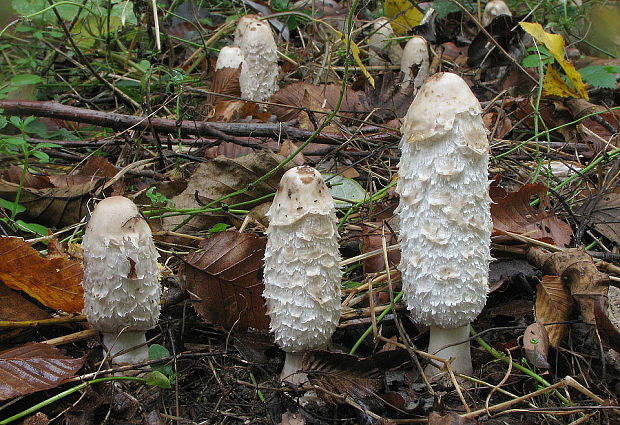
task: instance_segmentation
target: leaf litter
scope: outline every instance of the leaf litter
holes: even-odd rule
[[[543,19],[555,12],[543,1],[540,12],[519,4],[512,18],[497,18],[482,32],[475,20],[477,4],[432,2],[433,13],[423,3],[390,0],[381,5],[397,35],[390,43],[402,45],[414,34],[426,35],[433,51],[431,69],[462,74],[482,104],[491,142],[493,244],[492,287],[486,307],[476,322],[472,354],[478,382],[466,385],[458,376],[446,386],[424,383],[417,363],[424,367],[427,330],[410,319],[400,298],[399,254],[394,220],[398,130],[413,95],[400,87],[398,70],[367,66],[371,22],[382,13],[379,3],[353,9],[348,2],[246,3],[261,14],[277,13],[269,21],[279,36],[280,90],[264,105],[241,99],[237,68],[215,70],[215,52],[231,42],[238,13],[224,3],[208,8],[180,1],[174,11],[158,5],[161,50],[155,49],[153,32],[138,23],[153,18],[148,9],[125,2],[116,5],[97,42],[84,33],[70,41],[51,10],[7,30],[12,44],[3,45],[4,60],[13,60],[45,40],[50,59],[32,69],[22,60],[1,68],[11,100],[1,100],[0,147],[2,156],[0,265],[2,345],[0,367],[4,400],[37,392],[0,407],[0,420],[34,405],[66,380],[87,380],[116,373],[100,362],[97,338],[72,314],[81,312],[81,258],[67,254],[79,243],[92,200],[117,193],[136,199],[158,237],[166,302],[157,328],[149,332],[150,343],[166,347],[152,367],[164,365],[171,389],[124,383],[122,393],[102,392],[97,400],[60,400],[42,410],[71,423],[129,422],[158,424],[176,420],[242,423],[473,423],[537,423],[541,420],[610,423],[618,405],[617,385],[620,380],[618,293],[619,260],[618,199],[618,93],[616,61],[592,57],[587,44],[580,44]],[[306,354],[304,365],[311,379],[308,389],[281,387],[277,377],[284,356],[271,339],[262,293],[265,211],[283,173],[294,164],[316,165],[333,182],[332,192],[339,208],[340,246],[344,261],[343,314],[331,347]],[[82,29],[109,18],[94,6],[80,10],[76,6],[58,7],[61,19]],[[41,116],[31,125],[23,127],[15,116]],[[31,225],[46,226],[40,235],[27,233]],[[33,369],[50,378],[44,382],[26,372]],[[62,344],[67,356],[50,346],[39,341]],[[349,35],[345,23],[350,10],[354,25]],[[12,330],[15,320],[33,325]],[[580,11],[572,2],[565,17]],[[23,379],[10,376],[9,363]],[[37,13],[17,5],[18,13]],[[84,362],[84,376],[74,376]]]

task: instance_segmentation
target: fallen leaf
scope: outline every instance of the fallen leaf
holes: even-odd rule
[[[364,87],[363,96],[359,95],[362,107],[362,111],[366,119],[375,122],[383,124],[395,118],[401,118],[405,116],[410,105],[413,100],[413,93],[416,87],[411,83],[405,90],[401,89],[401,74],[389,72],[382,74],[376,79],[376,83],[374,87],[367,84]]]
[[[215,70],[213,80],[211,91],[214,93],[208,95],[205,104],[211,106],[222,100],[231,100],[227,97],[217,96],[217,94],[222,94],[228,96],[239,97],[241,96],[241,92],[239,84],[240,68],[225,67]]]
[[[548,356],[549,342],[549,337],[545,328],[541,323],[535,322],[527,327],[524,332],[523,341],[525,356],[532,365],[538,368],[548,369],[550,366],[547,360]]]
[[[546,47],[563,70],[571,82],[573,87],[568,86],[551,64],[548,66],[543,87],[546,93],[566,97],[570,96],[575,97],[581,97],[587,100],[589,99],[585,84],[581,76],[571,63],[566,60],[564,51],[565,43],[561,35],[545,32],[542,26],[538,23],[520,22],[520,26],[535,39]],[[550,74],[553,76],[548,79],[547,78]]]
[[[288,411],[283,414],[282,415],[280,425],[303,425],[307,424],[304,418],[301,414],[297,413],[292,413]]]
[[[261,177],[282,162],[285,158],[268,151],[258,151],[233,160],[221,156],[209,162],[201,164],[189,179],[186,189],[180,194],[171,199],[178,209],[191,209],[201,207],[196,198],[205,204],[237,190],[247,188],[249,184]],[[293,164],[287,164],[272,176],[255,187],[242,194],[230,198],[225,201],[226,205],[246,201],[251,201],[270,193],[275,193],[282,176]],[[216,216],[201,216],[193,216],[182,228],[186,230],[203,230],[222,220]],[[164,226],[168,229],[173,229],[181,223],[186,217],[168,217],[164,219]]]
[[[407,35],[412,28],[418,26],[421,22],[424,16],[424,14],[417,8],[416,3],[408,0],[386,0],[384,4],[384,9],[386,17],[392,20],[391,24],[394,31],[398,35]]]
[[[336,394],[349,397],[355,401],[359,402],[365,399],[383,400],[377,397],[383,386],[382,371],[398,368],[412,359],[406,350],[399,349],[380,352],[368,358],[360,358],[352,355],[318,350],[305,353],[303,360],[303,370],[308,372],[308,377],[313,384],[325,389],[331,393],[319,391],[319,396],[328,403],[339,404],[340,400],[331,394]]]
[[[2,237],[0,241],[0,279],[10,288],[23,291],[46,306],[53,309],[73,313],[81,312],[83,305],[83,289],[81,285],[83,272],[82,265],[78,262],[58,257],[50,259],[41,257],[37,251],[20,238],[10,237]]]
[[[47,319],[52,317],[49,313],[27,300],[17,292],[0,283],[0,320],[9,321],[29,321]]]
[[[293,154],[299,148],[291,141],[287,139],[282,143],[280,150],[279,149],[278,154],[286,158]],[[299,152],[292,160],[293,163],[298,166],[303,165],[307,162],[302,152]]]
[[[568,246],[571,240],[572,228],[554,214],[552,206],[547,194],[547,188],[542,184],[528,184],[523,186],[516,192],[509,192],[503,197],[493,199],[494,203],[491,206],[491,214],[493,221],[494,229],[508,231],[525,235],[530,238],[547,241],[562,247]],[[539,204],[534,208],[529,203],[536,198],[540,200]]]
[[[455,413],[448,413],[443,415],[436,412],[430,412],[428,419],[428,425],[472,425],[476,423],[474,420],[467,418],[462,418],[459,414]]]
[[[77,359],[65,356],[56,348],[47,344],[30,342],[24,345],[0,352],[0,400],[5,400],[15,397],[53,388],[61,384],[63,380],[74,376],[75,372],[81,368],[85,359],[81,357]]]
[[[588,225],[617,245],[620,245],[620,193],[612,192],[591,198],[578,212],[582,215],[583,220],[587,221]]]
[[[264,286],[261,280],[260,272],[263,265],[264,250],[266,242],[254,234],[225,231],[201,242],[198,250],[190,252],[178,271],[180,286],[189,292],[194,301],[192,304],[199,315],[208,323],[217,324],[227,329],[243,330],[249,327],[261,330],[268,329],[269,319],[266,313],[265,301],[262,297]]]
[[[550,253],[540,248],[535,247],[529,249],[526,255],[528,260],[546,274],[559,276],[567,284],[573,298],[578,304],[584,322],[592,325],[596,324],[594,305],[602,296],[606,299],[609,285],[609,276],[599,271],[590,256],[583,250],[579,248],[568,249],[562,252]]]
[[[613,350],[620,354],[620,289],[614,287],[610,287],[608,301],[609,306],[606,309],[603,296],[594,302],[594,308],[597,331],[604,346]]]
[[[544,324],[547,323],[568,321],[572,310],[573,302],[569,289],[561,278],[558,276],[545,275],[537,286],[537,290],[535,308],[535,315],[537,322]],[[549,343],[554,347],[558,347],[563,340],[568,330],[568,324],[557,324],[555,325],[545,325],[549,338]]]

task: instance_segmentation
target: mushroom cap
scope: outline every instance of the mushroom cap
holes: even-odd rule
[[[113,333],[125,328],[135,331],[145,331],[155,326],[159,316],[161,288],[158,279],[157,253],[148,224],[132,201],[120,196],[113,196],[102,201],[97,205],[89,221],[83,239],[82,245],[84,253],[84,274],[83,283],[85,304],[84,313],[94,328],[100,331]]]
[[[421,36],[414,36],[407,42],[403,51],[401,62],[401,71],[403,74],[403,84],[407,86],[413,81],[415,87],[417,88],[421,86],[424,81],[428,78],[430,63],[429,57],[428,44],[425,38]],[[412,75],[412,66],[417,66],[417,72],[415,76]]]
[[[401,129],[403,136],[401,143],[430,143],[437,137],[442,137],[453,128],[455,120],[459,114],[479,115],[483,112],[480,104],[463,79],[456,74],[443,72],[435,74],[428,78],[422,86],[411,104],[405,117]],[[468,129],[473,133],[466,135],[467,143],[471,149],[482,152],[487,150],[486,132],[485,127],[476,127]]]
[[[386,62],[377,54],[379,54],[385,51],[391,63],[398,66],[401,62],[403,51],[397,41],[393,40],[395,34],[389,20],[385,18],[379,18],[372,23],[373,33],[369,36],[368,44],[371,51],[369,61],[370,65],[382,65]]]
[[[340,258],[335,210],[331,196],[320,174],[311,167],[301,166],[290,170],[284,175],[269,213],[270,223],[267,232],[268,239],[265,252],[264,282],[265,288],[263,295],[266,299],[267,311],[270,316],[270,326],[280,347],[286,352],[301,352],[326,346],[338,324],[341,306],[340,299],[340,286],[342,274],[339,265]]]
[[[506,3],[502,0],[491,0],[486,4],[483,15],[482,20],[482,25],[485,27],[491,23],[495,17],[502,15],[512,16],[512,13]]]
[[[259,15],[249,14],[240,18],[235,29],[234,38],[234,44],[239,45],[242,37],[249,24],[259,21]]]
[[[277,47],[270,27],[268,23],[264,21],[255,21],[247,24],[241,33],[239,44],[244,59],[239,80],[241,91],[243,97],[253,101],[264,101],[269,99],[277,89],[278,66],[277,61]]]
[[[240,67],[243,61],[243,55],[239,46],[226,46],[221,49],[217,59],[216,66],[216,71],[223,68],[234,68],[236,69]]]
[[[397,192],[401,195],[397,213],[400,223],[401,262],[399,267],[401,271],[405,298],[414,320],[427,325],[448,328],[464,326],[475,318],[485,305],[488,288],[488,271],[490,258],[490,238],[492,227],[488,189],[488,142],[478,103],[464,81],[454,74],[439,74],[431,77],[424,83],[408,112],[409,124],[403,126]]]
[[[283,176],[272,204],[266,215],[272,225],[291,225],[308,214],[333,215],[335,210],[333,199],[320,173],[314,168],[307,166],[300,166],[288,170]]]

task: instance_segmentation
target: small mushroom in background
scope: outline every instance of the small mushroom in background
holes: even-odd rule
[[[490,238],[492,227],[488,189],[488,139],[481,115],[482,111],[479,102],[462,79],[453,73],[438,73],[428,78],[410,106],[402,127],[401,154],[397,191],[400,195],[400,202],[396,212],[400,221],[401,261],[399,265],[407,304],[414,321],[430,327],[429,353],[446,359],[453,358],[452,367],[457,373],[472,374],[469,336],[470,322],[474,320],[484,307],[488,290],[488,274],[490,260]],[[438,370],[430,364],[425,371],[434,375]]]
[[[279,346],[287,353],[281,379],[298,385],[308,380],[307,376],[300,372],[304,352],[327,347],[339,321],[341,308],[340,294],[342,272],[339,266],[340,259],[336,215],[332,197],[320,173],[311,167],[301,166],[288,170],[282,178],[277,193],[267,214],[270,221],[266,234],[268,238],[265,252],[264,283],[265,287],[263,295],[266,300],[271,329]]]
[[[239,21],[235,34],[235,44],[239,45],[243,59],[239,81],[242,97],[251,101],[261,102],[269,99],[278,89],[277,80],[279,70],[277,60],[277,48],[271,28],[267,22],[258,20],[254,17],[249,18],[246,16]]]
[[[483,13],[482,20],[482,26],[486,27],[498,16],[503,15],[512,16],[512,13],[506,3],[502,0],[490,0],[486,5]]]
[[[401,86],[403,89],[408,87],[413,83],[416,92],[428,77],[429,73],[430,61],[429,57],[428,44],[425,38],[420,36],[414,36],[407,42],[403,51],[401,63],[401,70],[403,77]]]
[[[387,61],[383,59],[383,56],[387,56],[392,65],[399,65],[403,54],[403,50],[400,46],[397,40],[394,39],[395,34],[388,19],[382,18],[378,18],[372,25],[373,32],[370,36],[368,41],[369,51],[369,64],[372,66],[379,66],[390,65]]]
[[[161,287],[158,280],[158,253],[154,245],[150,228],[134,203],[125,197],[115,196],[103,200],[97,205],[88,223],[83,239],[82,246],[84,254],[84,313],[92,326],[103,334],[103,343],[108,354],[113,356],[122,351],[131,350],[113,358],[112,362],[118,364],[135,364],[148,360],[145,332],[156,326],[160,311]]]
[[[231,100],[217,95],[222,94],[228,96],[241,96],[239,83],[240,69],[243,61],[243,57],[241,50],[238,46],[226,46],[221,49],[217,59],[211,91],[214,93],[209,95],[205,103],[212,106],[219,100]]]

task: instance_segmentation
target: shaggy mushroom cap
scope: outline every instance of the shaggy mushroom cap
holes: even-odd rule
[[[403,74],[403,87],[408,87],[412,82],[417,90],[428,77],[430,64],[428,46],[426,39],[420,36],[414,36],[407,42],[403,51],[401,63],[401,71]]]
[[[268,240],[265,253],[264,281],[265,285],[264,295],[271,320],[271,328],[280,347],[287,352],[301,352],[323,347],[328,344],[339,321],[341,305],[340,298],[341,271],[339,265],[340,257],[335,209],[331,195],[320,173],[311,167],[303,166],[288,170],[282,178],[276,195],[267,215],[271,221],[267,230]]]
[[[483,15],[482,20],[482,26],[486,27],[491,24],[494,18],[501,15],[513,16],[509,8],[506,3],[502,0],[491,0],[486,4]]]
[[[267,101],[277,89],[278,66],[277,61],[277,47],[270,27],[267,22],[254,20],[249,22],[240,22],[238,28],[243,25],[239,32],[240,36],[239,45],[244,59],[239,80],[242,96],[252,101]]]
[[[395,65],[399,65],[403,54],[403,50],[398,43],[398,41],[394,39],[395,35],[389,21],[384,18],[379,18],[373,23],[372,27],[373,33],[370,35],[368,43],[370,49],[369,56],[369,64],[375,66],[387,65],[385,60],[381,58],[381,55],[387,55],[391,63]]]
[[[243,56],[240,47],[236,46],[226,46],[221,49],[216,63],[216,71],[223,68],[231,68],[238,69],[242,64],[243,60]]]
[[[93,327],[101,332],[110,333],[145,331],[155,326],[160,312],[160,303],[161,287],[158,280],[157,252],[153,242],[150,228],[132,201],[119,195],[102,200],[96,207],[89,221],[83,238],[84,264],[84,313]]]
[[[417,322],[441,328],[454,328],[468,325],[480,312],[485,305],[488,288],[488,271],[490,258],[490,236],[492,228],[488,190],[488,142],[481,116],[481,108],[478,101],[461,78],[452,73],[437,73],[425,81],[409,109],[402,128],[401,155],[397,191],[400,195],[400,203],[396,212],[400,220],[400,237],[402,256],[400,267],[408,307]]]

